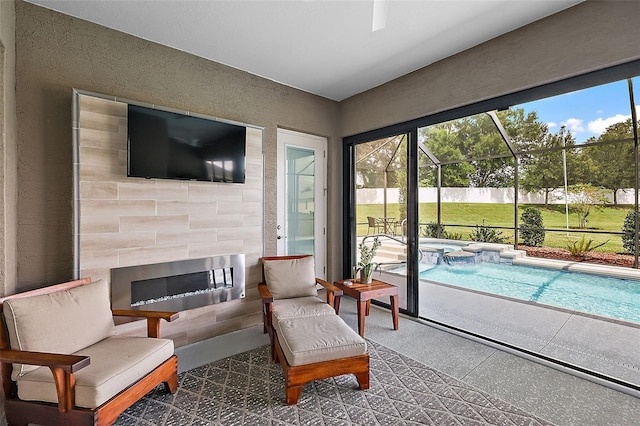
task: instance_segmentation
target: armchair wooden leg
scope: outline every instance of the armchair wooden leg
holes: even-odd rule
[[[178,384],[178,380],[177,375],[172,376],[168,381],[164,382],[164,387],[166,392],[173,393],[177,392]]]

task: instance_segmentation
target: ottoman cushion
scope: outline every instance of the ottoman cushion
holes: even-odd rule
[[[305,317],[282,319],[273,324],[283,353],[289,365],[294,366],[304,365],[337,359],[362,355],[367,353],[366,341],[354,331],[337,315],[323,315],[325,316]]]

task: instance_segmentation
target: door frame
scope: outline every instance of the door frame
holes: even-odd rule
[[[316,154],[314,201],[316,205],[314,213],[314,244],[316,275],[325,280],[327,272],[327,160],[326,154],[328,141],[326,137],[309,134],[286,129],[277,128],[277,203],[276,226],[280,228],[276,230],[277,240],[277,255],[286,255],[286,236],[284,228],[286,213],[285,195],[287,190],[286,175],[286,147],[289,146],[314,150]]]

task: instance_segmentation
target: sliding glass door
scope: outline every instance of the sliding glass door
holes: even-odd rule
[[[357,268],[361,258],[361,248],[365,246],[371,248],[376,241],[380,241],[380,247],[376,251],[374,259],[375,269],[373,277],[393,284],[399,287],[399,305],[402,310],[407,309],[407,216],[407,156],[408,134],[398,134],[355,145],[352,165],[354,172],[353,186],[354,202],[354,224],[355,234],[352,261],[350,265],[351,271]],[[388,297],[379,301],[388,305]]]
[[[519,350],[542,359],[556,361],[619,384],[640,387],[635,348],[640,338],[640,296],[638,200],[639,196],[638,109],[640,77],[603,83],[612,74],[591,75],[575,83],[579,90],[565,93],[557,86],[557,94],[536,99],[532,92],[496,99],[345,139],[345,205],[350,207],[345,216],[346,241],[345,271],[358,263],[358,246],[378,238],[383,243],[377,254],[378,278],[399,286],[401,308],[409,314]],[[547,86],[539,92],[549,94]]]

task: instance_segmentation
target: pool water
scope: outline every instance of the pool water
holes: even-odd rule
[[[628,321],[640,323],[640,281],[620,279],[586,274],[515,265],[481,263],[473,265],[453,266],[442,264],[421,272],[419,278],[515,298]]]

